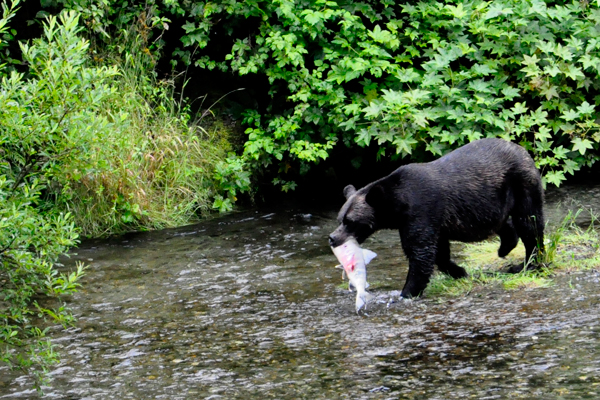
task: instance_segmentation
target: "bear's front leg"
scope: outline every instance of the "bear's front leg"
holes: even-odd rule
[[[406,282],[401,294],[402,298],[410,298],[420,296],[425,289],[434,271],[434,264],[436,249],[434,245],[427,246],[429,247],[412,248],[408,251],[404,250],[409,260],[409,269]]]
[[[424,291],[433,273],[437,250],[437,246],[440,236],[438,231],[434,227],[439,225],[437,221],[431,219],[436,215],[424,209],[420,209],[421,213],[405,219],[404,225],[400,227],[399,232],[403,250],[409,261],[409,269],[406,282],[401,294],[403,298],[417,297]]]

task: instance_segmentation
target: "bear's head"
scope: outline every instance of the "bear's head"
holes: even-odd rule
[[[343,191],[346,201],[339,212],[337,219],[340,224],[335,231],[329,235],[329,243],[331,247],[336,247],[344,243],[351,237],[356,239],[359,244],[363,243],[367,238],[377,230],[381,228],[378,218],[382,211],[385,195],[383,185],[376,183],[372,183],[357,191],[354,186],[350,185],[346,186]]]

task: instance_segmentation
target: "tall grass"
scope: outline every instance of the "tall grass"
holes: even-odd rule
[[[75,222],[85,236],[103,236],[130,230],[155,229],[185,224],[208,212],[220,188],[214,178],[215,166],[225,158],[231,149],[228,130],[217,122],[207,131],[197,123],[193,123],[189,107],[175,91],[174,79],[158,79],[155,70],[156,50],[160,36],[149,43],[150,13],[144,13],[130,26],[122,30],[118,40],[109,47],[95,50],[94,61],[100,64],[116,65],[120,71],[111,82],[117,93],[106,104],[106,112],[116,123],[116,128],[95,142],[86,161],[85,171],[77,171],[66,178],[63,206],[74,214]]]
[[[577,270],[582,270],[600,267],[600,233],[596,227],[597,216],[592,209],[586,211],[581,209],[575,212],[569,212],[561,224],[556,230],[555,237],[550,236],[551,249],[554,247],[554,254],[548,253],[553,256],[550,260],[552,270],[570,271]],[[590,224],[585,228],[578,225],[575,220],[584,212],[589,213],[590,219]]]

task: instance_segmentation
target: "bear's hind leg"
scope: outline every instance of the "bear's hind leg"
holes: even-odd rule
[[[509,272],[513,273],[520,272],[526,264],[528,269],[535,269],[539,267],[540,263],[540,257],[544,250],[544,224],[543,215],[541,209],[541,197],[533,202],[539,206],[535,207],[531,205],[531,200],[526,202],[527,207],[523,207],[518,213],[514,213],[512,217],[514,226],[518,235],[523,242],[526,252],[524,263],[511,267]]]
[[[467,277],[468,275],[464,268],[460,267],[451,260],[450,251],[450,244],[448,240],[444,238],[440,238],[438,242],[436,258],[436,263],[440,271],[456,279]]]
[[[497,233],[499,235],[501,242],[500,247],[498,250],[498,256],[503,258],[511,252],[517,245],[519,240],[519,236],[512,223],[512,219],[508,219]]]

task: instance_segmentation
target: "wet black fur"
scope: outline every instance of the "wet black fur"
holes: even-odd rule
[[[399,229],[403,249],[409,261],[409,272],[402,293],[403,297],[419,296],[426,287],[433,272],[434,264],[443,272],[455,278],[467,277],[465,270],[451,261],[449,241],[475,242],[484,240],[497,233],[502,241],[497,255],[504,257],[517,245],[519,238],[523,241],[526,251],[526,260],[535,259],[543,249],[543,192],[540,175],[532,159],[524,149],[516,144],[499,139],[482,139],[466,145],[430,163],[404,165],[383,178],[371,183],[359,190],[350,185],[343,190],[347,200],[338,214],[339,227],[330,235],[330,244],[334,247],[343,243],[351,236],[361,243],[379,229]],[[523,265],[512,268],[512,272],[519,272]]]

